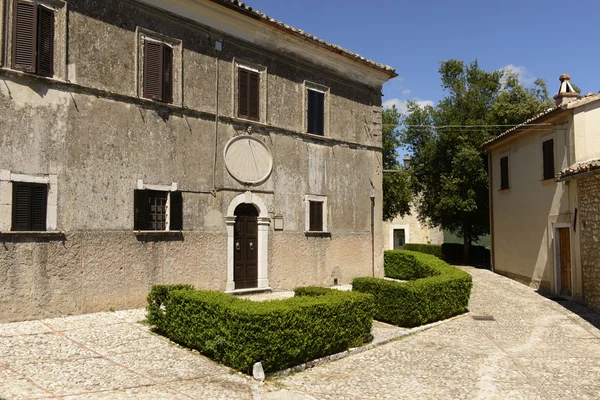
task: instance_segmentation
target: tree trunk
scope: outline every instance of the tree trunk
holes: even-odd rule
[[[463,239],[464,239],[463,252],[463,263],[466,265],[470,265],[471,257],[471,239],[466,236],[468,235],[465,235]]]

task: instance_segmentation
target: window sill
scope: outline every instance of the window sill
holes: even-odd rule
[[[178,230],[176,231],[154,231],[156,230],[149,231],[145,231],[135,230],[133,232],[136,237],[140,241],[184,241],[183,231]]]
[[[62,241],[66,240],[65,232],[59,231],[9,231],[7,232],[0,232],[0,240],[13,239],[23,239],[21,238],[30,239],[41,239],[58,240]]]
[[[304,234],[308,237],[331,237],[331,232],[327,231],[305,231]]]
[[[321,135],[311,133],[307,132],[304,133],[304,134],[309,137],[314,139],[328,141],[326,140],[330,140],[330,138],[326,137],[325,134]]]

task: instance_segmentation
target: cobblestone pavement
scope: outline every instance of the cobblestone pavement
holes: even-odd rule
[[[474,288],[470,304],[471,313],[428,330],[392,343],[302,372],[270,383],[294,393],[304,393],[318,399],[503,399],[600,399],[600,329],[600,315],[572,302],[557,302],[544,298],[526,286],[484,270],[464,268],[474,276]],[[492,316],[494,320],[475,320],[479,316]]]
[[[478,398],[522,398],[527,399],[600,398],[600,330],[600,315],[570,302],[556,302],[543,298],[527,287],[484,270],[467,269],[475,277],[469,315],[454,319],[412,336],[283,378],[273,379],[260,385],[250,378],[219,365],[196,353],[179,347],[152,333],[138,321],[145,318],[143,310],[121,311],[0,325],[0,399],[55,398],[74,399],[240,399],[263,400],[440,398],[445,399]],[[373,331],[379,335],[396,335],[401,329],[376,323]],[[475,320],[472,316],[493,316],[495,321]]]
[[[217,364],[194,352],[178,347],[164,338],[150,332],[147,327],[137,322],[145,318],[145,310],[130,310],[0,325],[0,399],[58,398],[71,399],[245,399],[253,399],[253,391],[258,391],[258,386],[249,378]]]

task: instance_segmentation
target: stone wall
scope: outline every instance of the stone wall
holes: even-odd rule
[[[591,308],[600,311],[600,175],[585,177],[578,180],[579,194],[579,209],[581,233],[581,249],[583,284],[583,295],[585,304]]]
[[[190,283],[199,288],[225,290],[228,279],[228,234],[226,223],[228,208],[236,196],[250,191],[265,204],[265,219],[283,218],[283,230],[268,226],[268,284],[275,289],[290,289],[299,285],[349,284],[354,277],[371,275],[375,256],[375,275],[381,275],[383,240],[381,230],[381,89],[292,58],[280,49],[263,48],[219,32],[224,44],[222,53],[215,53],[212,29],[131,1],[68,1],[68,34],[60,38],[68,50],[68,58],[57,58],[58,71],[68,70],[68,81],[59,75],[50,79],[10,70],[10,60],[4,59],[0,71],[0,217],[0,298],[0,321],[5,321],[142,306],[152,283]],[[174,80],[180,91],[171,105],[140,98],[136,83],[137,42],[141,27],[181,41],[182,71]],[[53,235],[11,233],[11,176],[51,177],[57,200],[53,207],[57,226]],[[149,185],[171,186],[174,182],[183,197],[183,232],[160,236],[144,236],[133,232],[134,192],[140,181]],[[264,182],[248,185],[231,177],[222,157],[229,140],[245,134],[263,142],[273,157],[273,171]],[[257,122],[239,119],[235,110],[236,66],[238,62],[264,66],[264,96],[261,100],[261,119]],[[306,134],[304,96],[307,81],[328,88],[326,137]],[[321,235],[305,234],[306,194],[327,197],[329,233]],[[372,192],[375,196],[373,235],[371,231]],[[218,96],[215,83],[219,76]]]

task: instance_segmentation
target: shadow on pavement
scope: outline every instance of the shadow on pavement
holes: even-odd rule
[[[600,330],[600,313],[594,311],[579,303],[566,299],[559,297],[545,295],[541,293],[540,294],[549,299],[555,302],[563,307],[568,310],[576,314],[585,320],[596,328]]]

